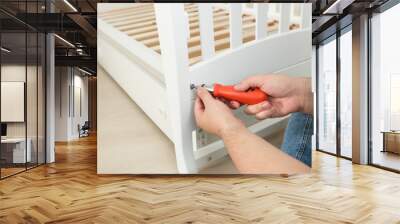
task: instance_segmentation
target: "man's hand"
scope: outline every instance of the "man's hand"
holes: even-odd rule
[[[200,87],[197,91],[197,96],[195,103],[194,111],[197,125],[204,130],[211,133],[215,134],[221,138],[225,135],[232,132],[237,131],[240,129],[245,129],[244,123],[237,118],[233,114],[229,107],[219,100],[214,98],[206,89]]]
[[[245,91],[251,88],[257,87],[269,95],[268,100],[254,105],[249,105],[245,110],[246,114],[255,115],[256,119],[261,119],[285,116],[293,112],[302,112],[312,114],[313,110],[313,96],[311,90],[311,82],[310,78],[300,77],[291,77],[283,75],[261,75],[259,76],[251,76],[235,86],[235,89],[241,91]],[[231,101],[229,106],[235,109],[241,106],[237,101]]]
[[[213,98],[209,92],[205,89],[200,87],[197,92],[197,96],[194,109],[197,125],[206,131],[217,135],[223,139],[226,148],[236,167],[241,173],[258,174],[285,174],[304,173],[309,172],[309,167],[278,149],[263,139],[249,131],[240,120],[235,117],[229,107],[219,100]]]

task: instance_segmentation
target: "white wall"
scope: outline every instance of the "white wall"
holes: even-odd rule
[[[73,97],[75,101],[75,105],[72,109],[71,132],[72,137],[75,138],[79,137],[79,133],[77,128],[78,124],[83,125],[85,121],[88,121],[88,79],[86,76],[84,77],[80,75],[80,73],[77,75],[75,72],[74,79],[74,93],[72,94],[76,94]],[[78,97],[80,94],[80,98]],[[80,93],[77,92],[80,91]]]
[[[69,130],[69,125],[68,121],[69,113],[69,102],[68,104],[69,99],[68,90],[70,82],[69,68],[65,67],[56,67],[55,70],[55,141],[67,141],[69,138],[68,134]]]
[[[26,74],[26,70],[28,75],[35,74],[36,76],[36,67],[31,66],[25,67],[25,65],[2,65],[1,68],[1,81],[15,81],[26,82],[25,78]],[[10,137],[25,137],[25,122],[7,122],[7,136]],[[29,117],[29,115],[34,115],[30,113],[28,113],[28,121],[30,122],[34,120],[35,122],[36,120],[36,114],[34,114],[35,116],[35,120],[33,117]],[[36,97],[36,91],[35,89],[35,94],[31,94],[27,93],[28,97]],[[28,136],[31,132],[28,129]],[[28,128],[32,126],[33,125],[28,125]],[[33,100],[28,100],[31,101]]]
[[[79,70],[69,67],[56,67],[55,100],[55,141],[67,141],[79,138],[78,124],[83,125],[84,122],[88,120],[88,78],[84,76]],[[82,112],[80,114],[79,105],[81,105]]]

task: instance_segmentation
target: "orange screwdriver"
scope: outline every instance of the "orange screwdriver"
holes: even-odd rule
[[[268,98],[267,94],[258,88],[250,88],[249,90],[245,91],[241,91],[235,90],[233,85],[227,85],[215,84],[211,86],[207,86],[203,84],[199,86],[203,87],[209,91],[214,97],[218,97],[223,98],[230,101],[236,101],[240,103],[241,104],[250,105],[257,104],[261,102],[266,101]],[[193,85],[192,83],[191,88],[192,89],[197,89],[198,86]]]

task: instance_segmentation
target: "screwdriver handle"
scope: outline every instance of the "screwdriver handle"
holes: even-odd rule
[[[266,101],[268,97],[267,94],[258,88],[250,89],[247,91],[238,91],[234,89],[234,86],[230,85],[228,85],[214,84],[213,89],[213,95],[216,97],[220,97],[228,100],[235,101],[236,101],[242,104],[250,105],[257,104],[261,102]]]

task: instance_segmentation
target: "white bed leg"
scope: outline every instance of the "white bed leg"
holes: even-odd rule
[[[184,15],[184,4],[170,4],[155,4],[156,18],[162,56],[162,60],[164,73],[170,118],[173,135],[177,165],[179,173],[197,173],[197,167],[194,155],[192,140],[192,131],[196,128],[193,117],[193,103],[191,97],[189,74],[189,65],[187,44],[187,40],[184,34],[187,29],[187,25],[182,19]]]

